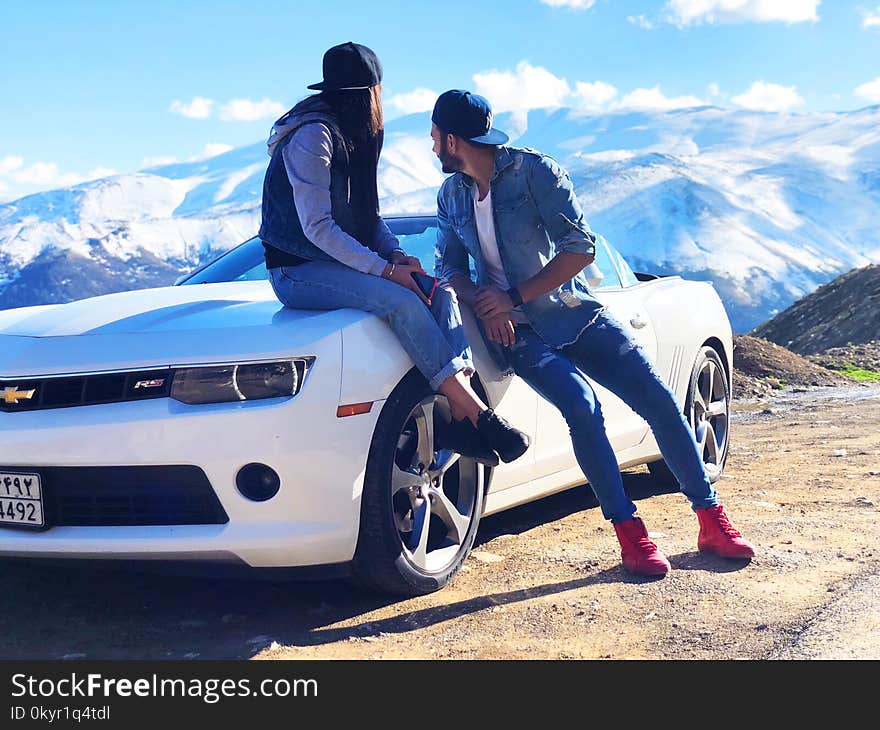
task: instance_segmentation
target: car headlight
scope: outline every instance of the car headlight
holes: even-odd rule
[[[179,368],[175,372],[170,397],[187,404],[199,404],[246,401],[272,398],[291,397],[298,394],[315,358],[309,357],[272,362],[248,363]]]

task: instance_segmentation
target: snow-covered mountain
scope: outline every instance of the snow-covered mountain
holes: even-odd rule
[[[635,269],[712,280],[726,303],[735,331],[745,332],[840,273],[880,260],[880,105],[848,113],[772,114],[704,107],[668,112],[624,112],[584,116],[566,108],[497,115],[495,125],[511,133],[514,144],[533,147],[553,155],[568,168],[591,226],[619,248]],[[268,158],[262,142],[201,161],[160,166],[30,196],[0,206],[0,308],[75,299],[104,292],[170,283],[181,272],[252,236],[258,228],[262,178]],[[383,212],[426,212],[434,209],[437,188],[444,178],[431,151],[428,113],[396,119],[388,125],[379,177]]]

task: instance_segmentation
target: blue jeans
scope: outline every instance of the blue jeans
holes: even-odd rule
[[[370,312],[385,321],[395,334],[415,365],[435,391],[449,377],[462,370],[473,370],[472,357],[464,335],[457,299],[451,289],[437,287],[430,309],[411,291],[393,282],[377,276],[362,273],[343,264],[334,262],[312,261],[300,265],[270,269],[269,278],[276,295],[285,306],[298,309],[330,310],[348,308]]]
[[[557,349],[547,345],[528,325],[516,324],[516,342],[505,350],[515,373],[561,411],[569,427],[576,458],[597,497],[605,518],[616,524],[629,519],[636,513],[636,506],[625,493],[616,457],[606,434],[601,406],[585,375],[616,395],[648,423],[667,463],[694,509],[715,506],[718,502],[717,495],[706,474],[695,438],[671,391],[661,378],[644,351],[631,337],[622,325],[604,310],[573,344]]]

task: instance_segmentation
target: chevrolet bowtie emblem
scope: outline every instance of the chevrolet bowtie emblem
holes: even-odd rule
[[[17,404],[21,400],[28,400],[32,398],[36,391],[35,389],[24,391],[19,391],[15,385],[11,387],[7,387],[2,391],[0,391],[0,396],[4,399],[6,404]]]

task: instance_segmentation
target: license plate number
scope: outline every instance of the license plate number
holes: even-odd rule
[[[0,472],[0,525],[10,525],[36,527],[44,526],[43,504],[40,475],[31,473],[16,473]]]

